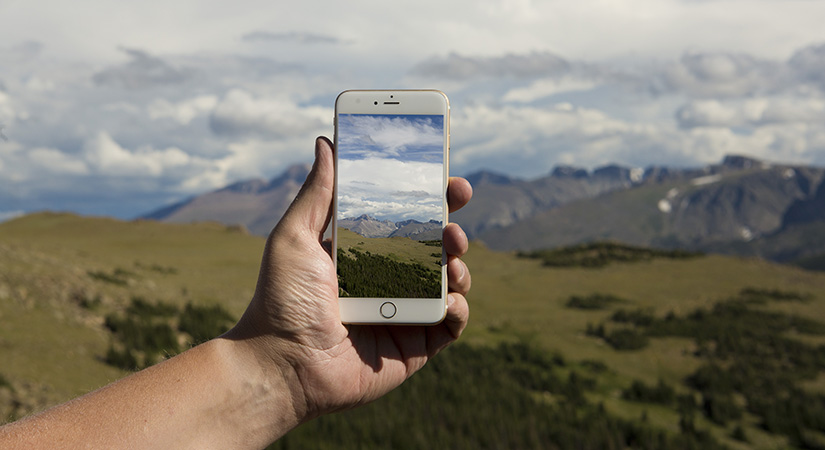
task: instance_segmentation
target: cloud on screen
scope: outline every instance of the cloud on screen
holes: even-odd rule
[[[338,166],[339,199],[337,218],[342,219],[367,214],[376,219],[396,221],[414,219],[424,223],[430,220],[442,221],[442,165],[438,163],[431,163],[416,161],[405,161],[372,157],[363,159],[339,159]]]
[[[339,117],[339,158],[353,159],[377,156],[389,158],[395,158],[406,161],[418,161],[439,162],[443,160],[443,118],[439,116],[419,116],[411,115],[397,116],[375,115],[346,114]]]

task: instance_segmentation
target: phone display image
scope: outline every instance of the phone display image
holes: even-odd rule
[[[444,198],[445,184],[444,114],[340,114],[337,119],[337,136],[336,255],[340,297],[379,298],[417,298],[440,299],[443,294],[444,274],[443,270],[442,231],[446,215]]]

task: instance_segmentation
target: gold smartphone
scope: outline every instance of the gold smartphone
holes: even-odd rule
[[[442,243],[443,230],[449,220],[446,194],[449,177],[449,102],[445,94],[436,90],[350,90],[340,93],[335,102],[335,184],[333,226],[333,256],[338,274],[340,315],[343,322],[365,324],[437,324],[445,318],[447,289],[446,255]]]

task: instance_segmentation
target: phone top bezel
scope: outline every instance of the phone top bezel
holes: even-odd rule
[[[338,118],[340,114],[395,114],[404,115],[425,114],[429,115],[438,114],[444,116],[444,149],[442,195],[443,208],[442,229],[447,226],[449,217],[446,193],[449,180],[450,114],[449,100],[443,92],[430,89],[413,90],[401,89],[384,89],[380,90],[347,90],[338,95],[335,104],[335,130],[334,141],[337,148],[338,141]],[[442,321],[446,315],[446,300],[448,292],[447,269],[447,257],[442,244],[442,298],[379,298],[347,297],[338,299],[342,322],[354,324],[436,324]],[[335,179],[333,197],[332,234],[332,256],[337,270],[338,159],[336,151],[334,160],[335,166]],[[398,308],[395,317],[387,319],[380,314],[381,305],[390,301]]]

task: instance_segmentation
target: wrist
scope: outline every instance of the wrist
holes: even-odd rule
[[[237,338],[225,336],[206,343],[214,346],[228,374],[230,388],[234,398],[239,399],[238,405],[241,409],[241,413],[237,414],[233,411],[228,414],[236,419],[238,429],[246,429],[248,433],[264,446],[279,438],[296,426],[309,419],[302,387],[295,371],[284,356],[281,349],[274,348],[271,343],[263,343],[261,338]],[[262,346],[269,351],[261,351]]]

